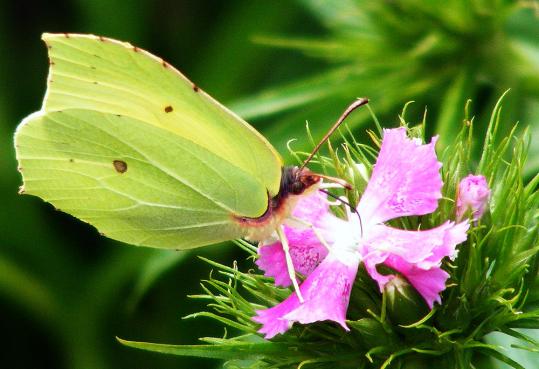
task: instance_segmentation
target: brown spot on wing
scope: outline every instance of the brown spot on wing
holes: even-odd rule
[[[198,92],[199,91],[199,87],[193,83],[192,86],[192,88],[194,92]]]
[[[173,111],[173,107],[169,105],[170,106],[166,106],[164,109],[165,112],[168,113],[172,112]]]
[[[114,169],[119,173],[125,173],[127,170],[127,164],[125,161],[121,160],[114,160],[113,163]]]

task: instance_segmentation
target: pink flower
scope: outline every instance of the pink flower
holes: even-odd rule
[[[253,319],[263,325],[259,332],[270,338],[289,329],[295,321],[303,324],[330,319],[347,329],[345,320],[351,289],[359,263],[363,262],[372,278],[377,281],[380,291],[395,276],[379,274],[375,266],[384,264],[402,274],[416,288],[431,309],[435,302],[440,302],[440,292],[444,289],[448,274],[440,268],[442,259],[447,256],[454,258],[456,245],[466,239],[467,222],[459,223],[447,222],[436,228],[424,231],[401,230],[386,226],[383,222],[403,216],[422,215],[433,212],[441,195],[442,181],[439,172],[441,165],[437,160],[434,148],[436,139],[425,145],[414,139],[407,138],[405,128],[384,130],[382,146],[368,185],[357,207],[362,223],[355,214],[350,214],[348,222],[331,215],[325,198],[319,194],[312,195],[299,202],[293,214],[315,225],[331,247],[328,253],[310,229],[302,230],[286,227],[285,232],[290,241],[290,246],[294,267],[307,277],[300,287],[305,302],[301,304],[294,293],[277,306],[259,311]],[[280,242],[269,246],[262,246],[259,250],[260,257],[257,264],[283,286],[290,284]],[[326,254],[325,260],[318,264]]]
[[[470,209],[474,220],[475,221],[479,220],[485,211],[490,195],[490,190],[486,178],[481,175],[469,175],[460,181],[458,189],[456,213],[458,219],[462,219],[465,214]]]

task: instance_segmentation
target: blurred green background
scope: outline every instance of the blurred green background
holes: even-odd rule
[[[294,148],[310,148],[304,129],[307,120],[318,139],[351,100],[360,96],[370,96],[372,107],[385,126],[395,125],[404,103],[415,100],[406,117],[419,123],[427,106],[430,133],[441,133],[443,142],[448,142],[462,124],[465,100],[472,98],[471,110],[476,116],[478,138],[496,99],[508,88],[512,89],[503,104],[506,122],[520,121],[539,137],[539,7],[535,1],[362,1],[358,0],[222,1],[201,0],[195,1],[150,0],[126,1],[87,0],[9,1],[0,2],[0,161],[0,318],[3,340],[0,367],[13,368],[186,368],[196,365],[201,369],[220,366],[213,361],[163,356],[124,348],[114,338],[174,343],[196,343],[196,337],[225,334],[213,321],[180,319],[205,307],[185,296],[200,291],[197,281],[208,276],[210,267],[195,256],[202,255],[226,263],[245,257],[232,246],[216,246],[185,254],[130,247],[99,237],[94,229],[52,209],[37,198],[16,195],[20,182],[11,137],[21,119],[41,106],[48,67],[45,47],[39,39],[42,32],[69,32],[92,33],[127,41],[166,59],[206,91],[254,123],[286,157],[286,143],[291,137],[300,139]],[[367,112],[360,112],[347,122],[360,135],[372,124]],[[532,144],[527,174],[536,174],[539,167],[539,145]]]

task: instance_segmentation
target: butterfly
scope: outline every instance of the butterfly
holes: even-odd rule
[[[91,224],[106,236],[129,244],[172,249],[188,249],[239,238],[260,241],[266,239],[276,232],[282,237],[281,224],[288,218],[298,197],[316,188],[323,177],[302,166],[284,166],[282,158],[269,142],[250,125],[211,97],[164,60],[128,43],[94,35],[45,33],[42,37],[47,46],[50,66],[46,92],[41,110],[26,117],[18,127],[15,136],[16,153],[23,179],[20,192],[38,196],[63,211]],[[366,99],[356,101],[356,107],[366,104]]]

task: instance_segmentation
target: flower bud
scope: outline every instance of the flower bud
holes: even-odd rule
[[[384,288],[384,294],[386,295],[387,311],[392,321],[398,325],[408,325],[418,321],[428,313],[428,309],[427,305],[422,297],[406,279],[397,275],[386,284]]]
[[[460,181],[458,189],[456,214],[458,219],[461,220],[467,211],[471,211],[474,222],[481,218],[486,208],[490,194],[490,190],[485,177],[481,175],[473,176],[475,175],[469,175]]]

